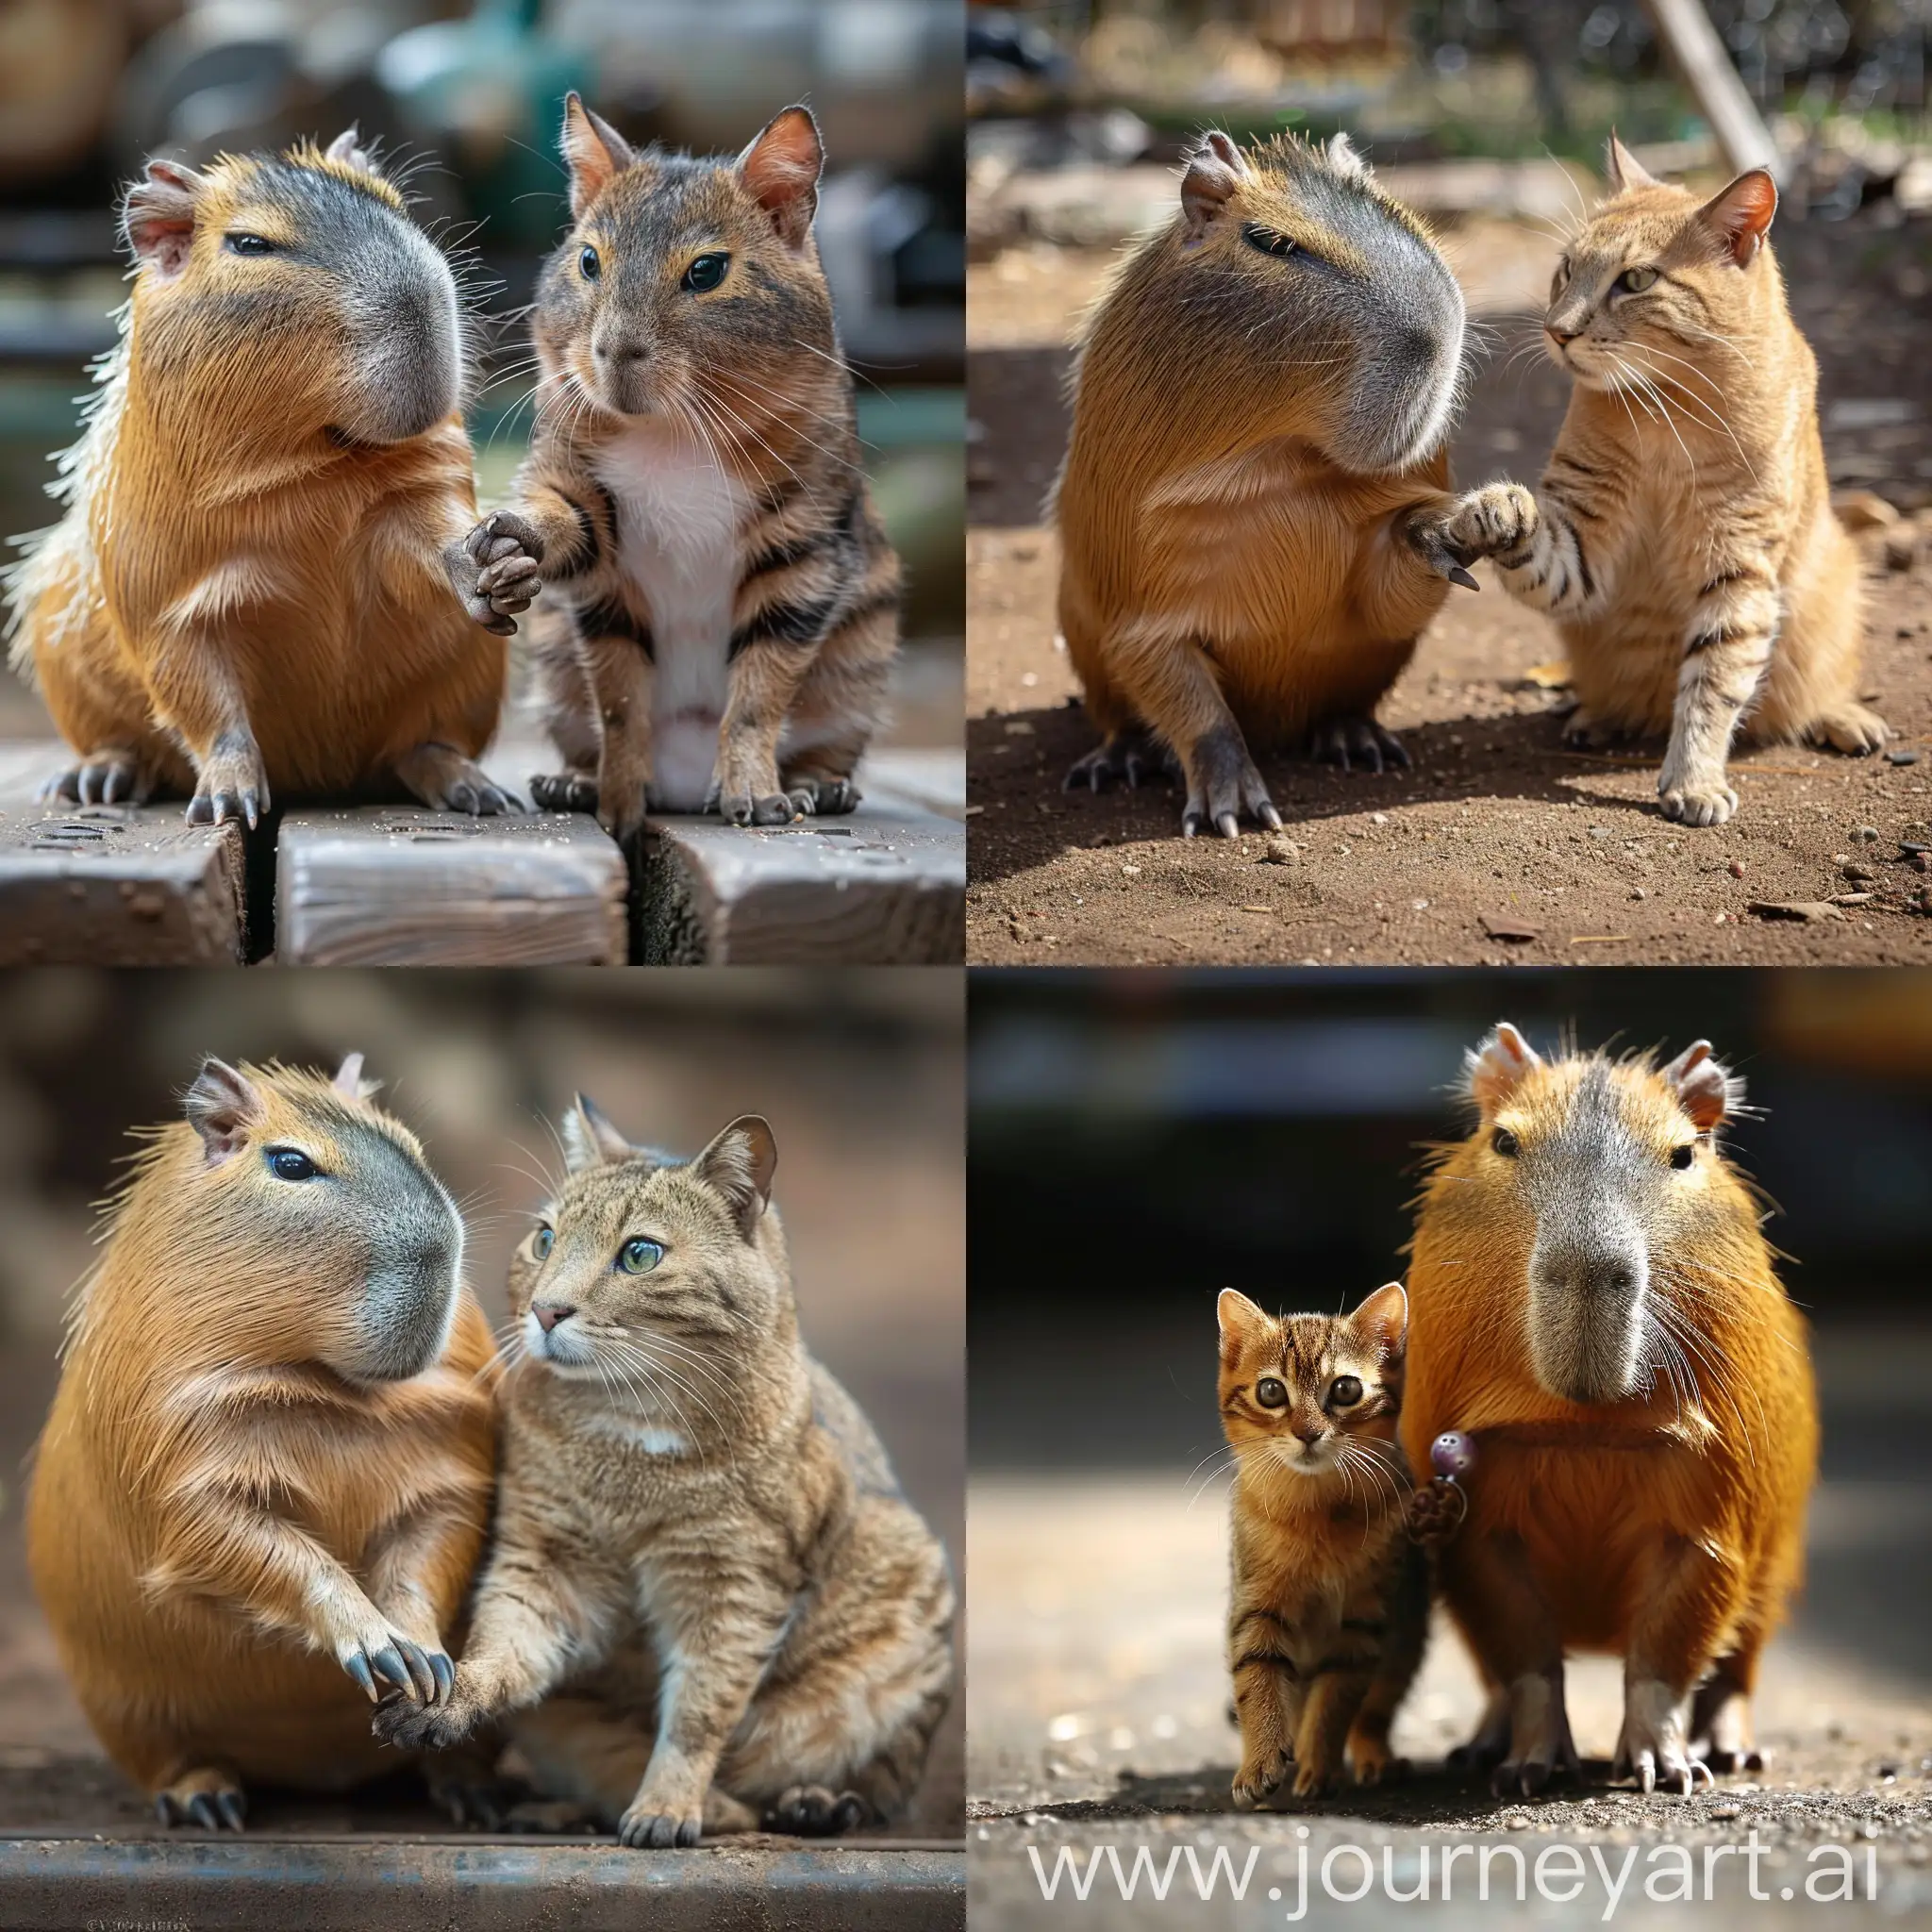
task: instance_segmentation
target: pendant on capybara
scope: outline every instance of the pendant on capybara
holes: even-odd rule
[[[1415,1489],[1407,1504],[1407,1530],[1412,1541],[1427,1548],[1448,1542],[1459,1530],[1468,1512],[1468,1499],[1457,1479],[1472,1472],[1476,1462],[1476,1446],[1471,1436],[1452,1429],[1438,1436],[1431,1444],[1430,1458],[1435,1474],[1429,1482]]]

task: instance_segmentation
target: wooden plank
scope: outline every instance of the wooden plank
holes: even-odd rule
[[[716,819],[652,815],[646,822],[639,898],[639,957],[650,964],[959,964],[964,953],[965,826],[881,789],[874,789],[853,814],[769,828],[728,827]]]
[[[1645,0],[1668,55],[1719,142],[1727,163],[1735,174],[1763,166],[1782,187],[1786,171],[1777,147],[1700,0]]]
[[[868,756],[858,774],[862,793],[886,793],[948,818],[963,822],[967,801],[966,761],[963,747],[950,750],[921,747],[878,749]]]
[[[588,815],[547,813],[480,819],[400,806],[292,810],[282,819],[277,856],[275,959],[282,965],[455,965],[624,964],[627,957],[626,866],[617,847]]]
[[[62,757],[61,746],[47,741],[0,747],[0,964],[195,965],[240,963],[244,957],[244,846],[240,826],[194,827],[186,824],[182,801],[169,801],[144,808],[92,806],[37,799],[37,787]]]

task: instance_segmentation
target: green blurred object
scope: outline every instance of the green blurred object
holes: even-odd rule
[[[473,213],[488,220],[492,243],[547,248],[555,240],[565,178],[556,147],[564,94],[574,89],[589,94],[595,77],[587,56],[552,40],[538,26],[541,0],[481,0],[468,19],[426,24],[399,34],[377,56],[376,76],[406,111],[420,135],[441,152],[446,166],[460,176]]]

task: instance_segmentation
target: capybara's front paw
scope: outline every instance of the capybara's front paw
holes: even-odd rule
[[[377,1684],[385,1684],[427,1707],[446,1700],[454,1682],[454,1667],[438,1643],[421,1643],[386,1625],[375,1625],[346,1641],[337,1653],[343,1671],[358,1682],[373,1703],[382,1696]]]
[[[499,510],[489,515],[444,553],[444,566],[453,588],[470,618],[494,634],[508,636],[518,629],[513,618],[526,609],[542,589],[540,573],[544,545],[532,525],[512,511]]]
[[[1491,557],[1508,566],[1524,562],[1539,525],[1540,515],[1534,494],[1524,487],[1510,482],[1496,482],[1464,494],[1457,500],[1443,531],[1450,546],[1466,558]]]
[[[1237,728],[1230,724],[1205,732],[1187,757],[1189,791],[1182,820],[1182,835],[1190,839],[1210,831],[1231,840],[1239,835],[1241,817],[1248,815],[1264,827],[1278,830],[1283,823]]]
[[[208,758],[198,761],[197,786],[185,813],[190,824],[219,824],[231,821],[245,822],[252,830],[270,808],[271,799],[266,773],[258,746],[247,732],[231,732],[217,738]]]
[[[1716,1782],[1707,1765],[1689,1751],[1674,1699],[1668,1686],[1657,1679],[1636,1679],[1627,1685],[1624,1717],[1616,1750],[1612,1775],[1619,1778],[1630,1777],[1646,1795],[1657,1789],[1685,1795],[1695,1790],[1700,1777],[1707,1784]]]

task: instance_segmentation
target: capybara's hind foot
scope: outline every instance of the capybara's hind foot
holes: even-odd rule
[[[851,777],[795,772],[781,777],[781,789],[799,813],[808,815],[839,815],[851,812],[860,801],[861,794]]]
[[[430,808],[484,816],[521,813],[525,808],[516,796],[496,784],[473,761],[453,747],[437,741],[425,741],[396,759],[395,775],[405,788]]]
[[[834,1837],[856,1829],[867,1821],[871,1810],[865,1799],[855,1791],[835,1792],[824,1786],[802,1785],[790,1788],[767,1808],[762,1824],[770,1830],[806,1837]]]
[[[164,1825],[192,1824],[209,1831],[225,1829],[241,1832],[244,1827],[247,1801],[235,1774],[225,1768],[206,1765],[185,1774],[154,1794],[157,1816]]]
[[[571,769],[555,774],[533,774],[528,782],[533,808],[541,811],[580,812],[594,814],[598,805],[598,790],[595,775]]]
[[[1178,761],[1171,749],[1140,725],[1114,732],[1103,743],[1074,762],[1064,776],[1063,791],[1086,789],[1097,792],[1117,782],[1130,790],[1137,789],[1144,782],[1169,784],[1181,774]]]
[[[1693,1698],[1689,1726],[1689,1756],[1701,1760],[1714,1773],[1726,1774],[1740,1771],[1762,1771],[1765,1757],[1752,1743],[1749,1695],[1736,1680],[1720,1673],[1700,1686]]]
[[[1862,757],[1879,749],[1894,735],[1882,717],[1865,706],[1847,700],[1813,722],[1805,734],[1812,743],[1826,745],[1845,755]]]
[[[1634,1680],[1626,1686],[1624,1717],[1616,1750],[1612,1777],[1630,1777],[1646,1795],[1656,1789],[1686,1795],[1695,1790],[1700,1776],[1707,1784],[1715,1782],[1708,1765],[1687,1747],[1683,1728],[1678,1719],[1675,1700],[1666,1684],[1654,1678]]]
[[[1353,771],[1357,763],[1378,774],[1394,766],[1408,767],[1412,761],[1400,741],[1369,716],[1345,715],[1322,722],[1310,733],[1309,754],[1316,761],[1338,764],[1344,772]]]
[[[131,752],[117,748],[102,748],[92,752],[49,776],[38,790],[41,800],[70,799],[83,805],[144,805],[155,788],[155,777]]]

